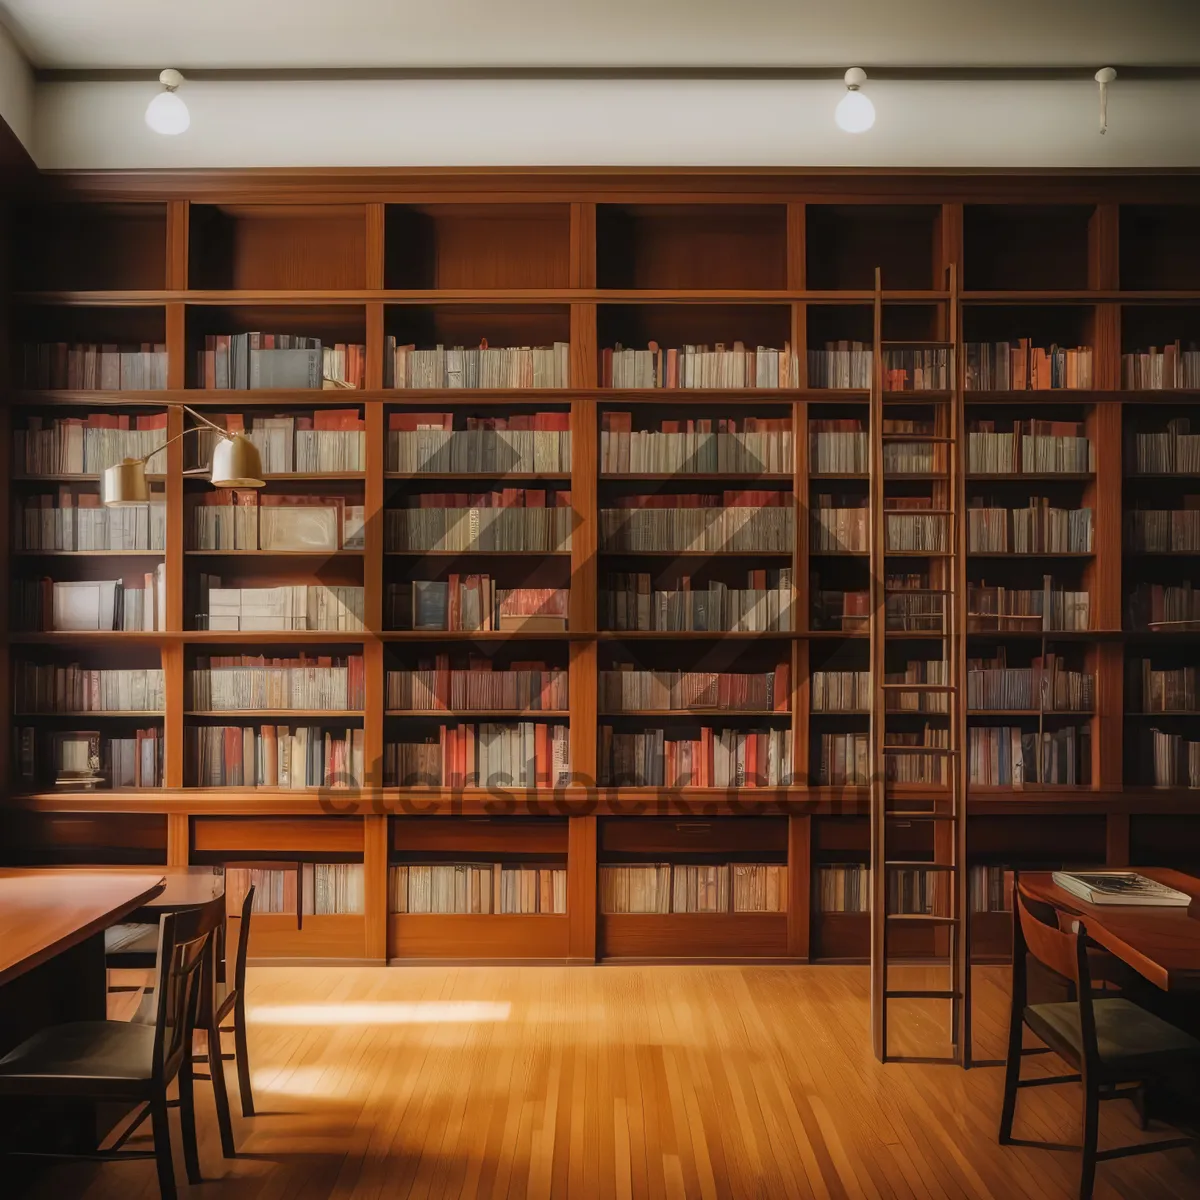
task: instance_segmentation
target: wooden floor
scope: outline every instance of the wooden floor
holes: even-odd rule
[[[251,1049],[259,1117],[235,1123],[240,1158],[221,1159],[207,1084],[200,1086],[203,1184],[180,1193],[196,1200],[323,1200],[327,1197],[759,1197],[812,1196],[1053,1198],[1077,1194],[1077,1154],[998,1146],[996,1136],[1002,1070],[878,1064],[869,1052],[866,967],[609,967],[594,968],[265,968],[250,971]],[[1200,1161],[1187,1150],[1100,1165],[1096,1197],[1200,1196]],[[40,1200],[156,1197],[152,1162],[109,1165],[69,1164],[48,1170],[29,1193]],[[1079,1087],[1069,1085],[1024,1092],[1018,1109],[1017,1136],[1075,1143],[1079,1135]],[[1006,1030],[1006,968],[976,969],[976,1053],[998,1059]],[[1101,1146],[1140,1139],[1126,1101],[1102,1108]],[[904,1050],[937,1050],[939,1003],[923,1002],[928,1010],[902,1023],[931,1041],[905,1040]],[[176,1128],[177,1176],[184,1181]],[[1034,1069],[1057,1069],[1048,1055]]]

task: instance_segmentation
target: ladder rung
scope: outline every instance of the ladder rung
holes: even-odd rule
[[[895,819],[914,820],[918,819],[936,821],[953,821],[957,819],[956,814],[919,811],[912,811],[894,810],[884,812],[885,819]]]
[[[953,872],[958,868],[953,864],[911,860],[885,860],[884,866],[888,868],[916,868],[949,872]]]
[[[887,920],[891,922],[898,922],[943,925],[949,926],[958,924],[958,918],[950,916],[943,916],[931,914],[903,913],[888,913]]]
[[[903,990],[889,990],[884,993],[885,999],[946,999],[950,1000],[963,998],[960,990],[931,990],[905,989]]]
[[[950,685],[923,683],[893,684],[885,683],[881,685],[884,690],[948,693],[956,692],[956,685]]]

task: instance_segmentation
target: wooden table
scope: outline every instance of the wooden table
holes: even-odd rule
[[[1052,873],[1034,872],[1019,874],[1019,886],[1024,894],[1082,918],[1089,937],[1165,992],[1200,991],[1200,879],[1171,869],[1130,867],[1140,873],[1193,897],[1193,903],[1187,908],[1091,904],[1053,883]]]
[[[164,873],[156,868],[143,871],[98,872],[46,869],[0,869],[0,987],[93,939],[99,941],[101,969],[103,962],[102,930],[125,919],[162,890]],[[104,981],[102,968],[100,975],[101,996]]]

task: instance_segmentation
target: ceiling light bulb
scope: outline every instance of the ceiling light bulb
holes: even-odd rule
[[[182,76],[177,70],[167,69],[162,72],[159,77],[164,90],[151,99],[145,113],[145,121],[149,128],[155,132],[164,135],[177,135],[186,131],[190,124],[190,116],[187,106],[178,95],[176,90],[184,80]]]
[[[847,92],[836,107],[835,114],[835,121],[842,130],[849,133],[859,133],[867,131],[873,126],[875,119],[875,110],[871,100],[859,90],[867,77],[865,71],[856,67],[848,69],[845,75]]]

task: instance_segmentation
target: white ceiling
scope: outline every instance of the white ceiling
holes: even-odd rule
[[[0,15],[36,68],[250,68],[677,65],[682,66],[1074,66],[1092,68],[1112,63],[1161,67],[1200,63],[1200,0],[0,0]]]

